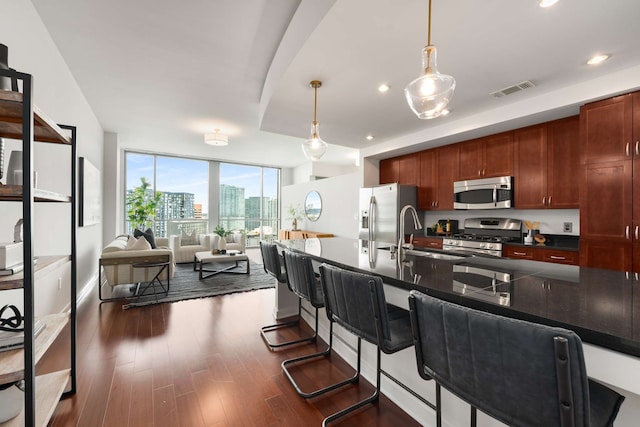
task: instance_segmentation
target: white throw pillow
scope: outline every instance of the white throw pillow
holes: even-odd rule
[[[191,234],[188,234],[184,231],[181,232],[180,245],[183,246],[194,245],[198,245],[199,241],[198,236],[194,230]]]
[[[151,246],[149,242],[144,237],[140,237],[139,240],[132,236],[129,236],[127,243],[126,250],[150,250]]]

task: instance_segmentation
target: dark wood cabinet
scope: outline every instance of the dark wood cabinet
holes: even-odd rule
[[[379,184],[385,184],[398,182],[399,178],[399,163],[398,158],[382,159],[379,165]]]
[[[577,209],[579,205],[580,159],[579,115],[566,118],[547,123],[547,208]]]
[[[438,170],[438,162],[437,149],[433,149],[429,150],[426,150],[419,153],[419,177],[417,193],[417,206],[419,210],[428,210],[435,209],[435,204],[437,200]]]
[[[531,247],[515,246],[509,245],[503,245],[503,256],[507,258],[519,259],[523,259],[534,260],[535,258],[535,250]]]
[[[458,162],[459,144],[454,144],[420,152],[419,157],[420,171],[418,185],[418,209],[423,210],[453,210],[453,182],[458,179]]]
[[[541,261],[548,262],[563,264],[574,265],[579,265],[579,252],[573,251],[562,250],[547,248],[542,248],[540,249],[536,249],[539,253],[537,259]]]
[[[580,169],[579,156],[580,149],[579,142],[579,120],[578,116],[567,118],[521,129],[514,131],[514,177],[515,207],[521,209],[561,208],[566,209],[579,207],[579,173]]]
[[[436,237],[428,237],[418,236],[413,238],[413,243],[416,248],[425,248],[438,249],[442,249],[443,243],[443,239]]]
[[[619,96],[585,105],[581,109],[580,121],[583,170],[580,188],[580,220],[581,224],[580,265],[626,271],[640,272],[640,199],[640,149],[639,145],[640,133],[640,94],[635,93]]]
[[[547,125],[543,124],[514,131],[514,207],[520,209],[532,209],[545,208],[548,195],[548,170]]]
[[[408,155],[402,156],[398,158],[398,183],[408,185],[418,185],[418,181],[420,164],[420,159],[418,153],[413,153]]]
[[[513,149],[514,151],[513,136],[513,132],[506,132],[489,136],[465,142],[460,144],[459,164],[460,168],[459,179],[463,180],[502,176],[512,176],[514,171]]]
[[[573,265],[579,265],[579,252],[552,248],[540,246],[532,246],[510,245],[506,244],[503,248],[503,256],[507,258],[532,260],[555,263]]]
[[[584,105],[580,110],[582,153],[581,159],[583,164],[623,160],[630,158],[632,151],[632,131],[633,95],[628,94]]]

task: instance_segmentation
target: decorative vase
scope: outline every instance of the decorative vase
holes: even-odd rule
[[[298,223],[296,218],[293,218],[292,225],[292,229],[293,231],[298,230]]]
[[[226,250],[226,240],[225,236],[219,236],[218,245],[218,249],[222,251],[222,250]]]
[[[16,417],[22,410],[24,399],[24,393],[19,387],[19,383],[12,383],[0,386],[0,423],[2,423]]]
[[[6,181],[7,185],[22,185],[22,168],[23,160],[22,151],[12,151],[10,155],[7,171],[7,177]]]

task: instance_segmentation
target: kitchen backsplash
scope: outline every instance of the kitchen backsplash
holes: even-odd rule
[[[579,209],[555,209],[533,210],[507,209],[502,209],[498,210],[466,210],[444,211],[422,211],[423,226],[430,227],[439,220],[444,219],[458,220],[460,228],[463,228],[465,218],[489,217],[508,218],[519,219],[523,221],[540,222],[539,229],[542,234],[546,234],[569,235],[578,236],[580,231],[579,213]],[[571,232],[564,231],[564,227],[565,223],[571,223]]]

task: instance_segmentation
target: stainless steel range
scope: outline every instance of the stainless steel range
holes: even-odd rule
[[[448,251],[470,253],[501,257],[502,255],[503,242],[516,241],[522,240],[522,220],[503,218],[471,218],[464,221],[464,233],[446,237],[443,241],[443,250]]]

